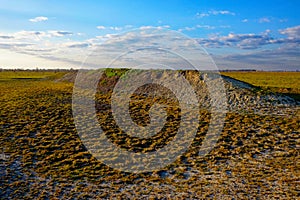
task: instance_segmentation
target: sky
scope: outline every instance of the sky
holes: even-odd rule
[[[80,68],[87,59],[95,50],[107,59],[102,61],[106,63],[115,56],[134,46],[145,47],[152,45],[145,42],[145,38],[154,44],[159,42],[161,47],[166,46],[175,51],[171,44],[179,48],[177,36],[184,38],[186,44],[190,39],[198,43],[212,58],[219,69],[246,69],[269,70],[300,70],[300,15],[298,10],[300,6],[300,1],[296,0],[247,0],[157,0],[149,1],[143,0],[75,1],[55,1],[34,0],[20,1],[8,1],[0,0],[0,68]],[[143,31],[148,29],[171,30],[178,34],[171,33],[169,38],[161,35],[160,40],[153,32],[145,34]],[[198,55],[196,51],[192,51],[188,54]],[[135,34],[129,34],[132,30]],[[121,39],[122,45],[118,44]],[[123,37],[118,37],[119,33]]]

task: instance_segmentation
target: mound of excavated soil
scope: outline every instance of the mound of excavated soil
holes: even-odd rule
[[[75,82],[76,74],[77,76],[77,71],[73,71],[71,72],[70,72],[66,74],[62,77],[58,79],[54,80],[57,82],[70,82],[74,83]]]
[[[296,114],[299,110],[298,106],[299,102],[292,98],[281,94],[269,93],[271,92],[258,91],[256,87],[252,85],[235,79],[227,76],[222,76],[223,81],[226,89],[226,94],[228,106],[228,111],[239,112],[252,112],[258,114],[266,115],[275,114],[275,115]],[[194,88],[196,93],[199,97],[199,101],[201,106],[206,108],[210,108],[209,94],[205,82],[206,74],[199,74],[199,72],[190,70],[186,70],[181,72],[191,84]],[[109,77],[105,75],[101,79],[101,84],[99,90],[107,92],[112,91],[114,86],[117,82],[119,78],[118,76]],[[61,78],[55,81],[70,82],[75,82],[77,71],[68,73]],[[143,91],[146,92],[152,92],[150,91]]]

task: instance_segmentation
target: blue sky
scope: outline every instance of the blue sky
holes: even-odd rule
[[[0,8],[0,68],[37,68],[78,67],[94,46],[101,42],[99,38],[143,27],[162,27],[180,32],[194,39],[209,52],[220,69],[233,69],[246,68],[268,70],[300,70],[300,26],[299,13],[300,1],[296,0],[258,0],[249,1],[241,0],[205,0],[199,1],[181,0],[147,1],[143,0],[137,1],[130,0],[90,1],[38,1],[29,0],[25,1],[0,1]]]

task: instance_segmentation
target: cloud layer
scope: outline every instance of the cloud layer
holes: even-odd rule
[[[193,53],[186,55],[184,51],[195,45],[191,40],[182,40],[177,37],[164,34],[147,33],[147,30],[154,29],[161,31],[170,26],[155,26],[142,26],[136,29],[138,31],[125,33],[121,35],[113,34],[107,34],[85,39],[77,39],[78,34],[70,31],[62,30],[34,31],[20,31],[10,34],[0,33],[0,49],[32,56],[39,58],[68,63],[71,66],[75,66],[79,67],[81,63],[87,55],[97,49],[99,58],[94,61],[99,61],[100,57],[102,62],[107,64],[111,59],[115,58],[124,52],[137,50],[142,51],[147,51],[153,62],[160,56],[162,56],[163,51],[157,52],[151,51],[149,47],[166,47],[169,52],[178,52],[186,57],[192,59]],[[217,35],[206,38],[195,38],[196,42],[207,49],[212,55],[219,67],[224,68],[258,68],[264,65],[264,69],[290,69],[294,70],[299,69],[300,57],[300,25],[278,30],[279,37],[272,36],[270,31],[268,30],[258,34],[241,34],[231,33],[227,35]],[[98,26],[98,30],[110,30],[114,31],[123,30],[130,26],[118,27],[112,27]],[[226,51],[226,54],[222,54],[214,53],[214,49],[221,49]],[[126,56],[123,64],[135,59],[135,57]],[[213,29],[214,27],[203,25],[193,27],[196,28]],[[165,62],[173,56],[171,54],[161,60]],[[268,48],[271,44],[275,47]],[[190,30],[187,26],[184,30]],[[174,61],[171,65],[176,65]],[[227,12],[219,12],[223,14]],[[198,55],[195,50],[195,55]]]
[[[43,16],[39,16],[31,19],[28,20],[31,22],[35,22],[33,23],[39,22],[46,21],[49,19],[47,17]]]
[[[279,33],[286,36],[281,38],[275,38],[270,35],[270,31],[268,30],[260,34],[237,34],[231,33],[226,36],[214,36],[207,39],[200,38],[196,40],[205,47],[214,48],[229,47],[243,49],[257,49],[261,48],[266,45],[277,44],[293,46],[299,46],[300,42],[300,26],[296,26],[280,30],[279,29]]]
[[[235,14],[236,13],[226,10],[211,10],[207,12],[196,13],[196,17],[200,18],[212,16],[221,15],[230,15],[234,16]]]

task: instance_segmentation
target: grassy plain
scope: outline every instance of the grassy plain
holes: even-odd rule
[[[0,81],[7,80],[29,79],[37,80],[42,79],[48,79],[53,80],[58,78],[62,76],[68,72],[64,71],[59,71],[38,70],[34,71],[30,70],[9,70],[5,71],[1,71],[0,74]]]
[[[0,72],[0,90],[1,94],[0,117],[0,153],[8,156],[0,159],[0,197],[4,199],[69,199],[76,198],[80,199],[127,198],[131,199],[138,198],[163,198],[180,199],[190,197],[194,198],[223,199],[258,199],[271,198],[296,199],[298,194],[299,175],[298,177],[300,155],[299,148],[299,132],[300,118],[293,116],[263,116],[251,114],[227,113],[224,128],[214,149],[205,157],[197,156],[209,122],[209,114],[201,110],[201,121],[195,138],[189,150],[185,153],[172,164],[153,172],[136,174],[121,172],[105,165],[93,157],[82,143],[76,131],[72,113],[72,95],[73,83],[53,81],[53,77],[58,78],[62,76],[67,72]],[[131,139],[131,144],[127,145],[128,141],[110,121],[106,121],[101,125],[106,126],[107,135],[117,146],[130,150],[153,147],[148,141]],[[118,74],[110,71],[102,82],[106,84],[99,102],[102,119],[112,120],[110,109],[108,105],[111,90],[116,82]],[[160,147],[162,141],[167,139],[154,137],[150,140],[156,147]],[[170,129],[176,121],[176,116],[174,121],[170,121]],[[138,117],[140,121],[146,120]]]
[[[253,85],[261,88],[268,91],[286,94],[300,101],[300,72],[276,72],[254,71],[230,71],[228,72],[221,72],[222,75],[225,75],[236,79]]]

